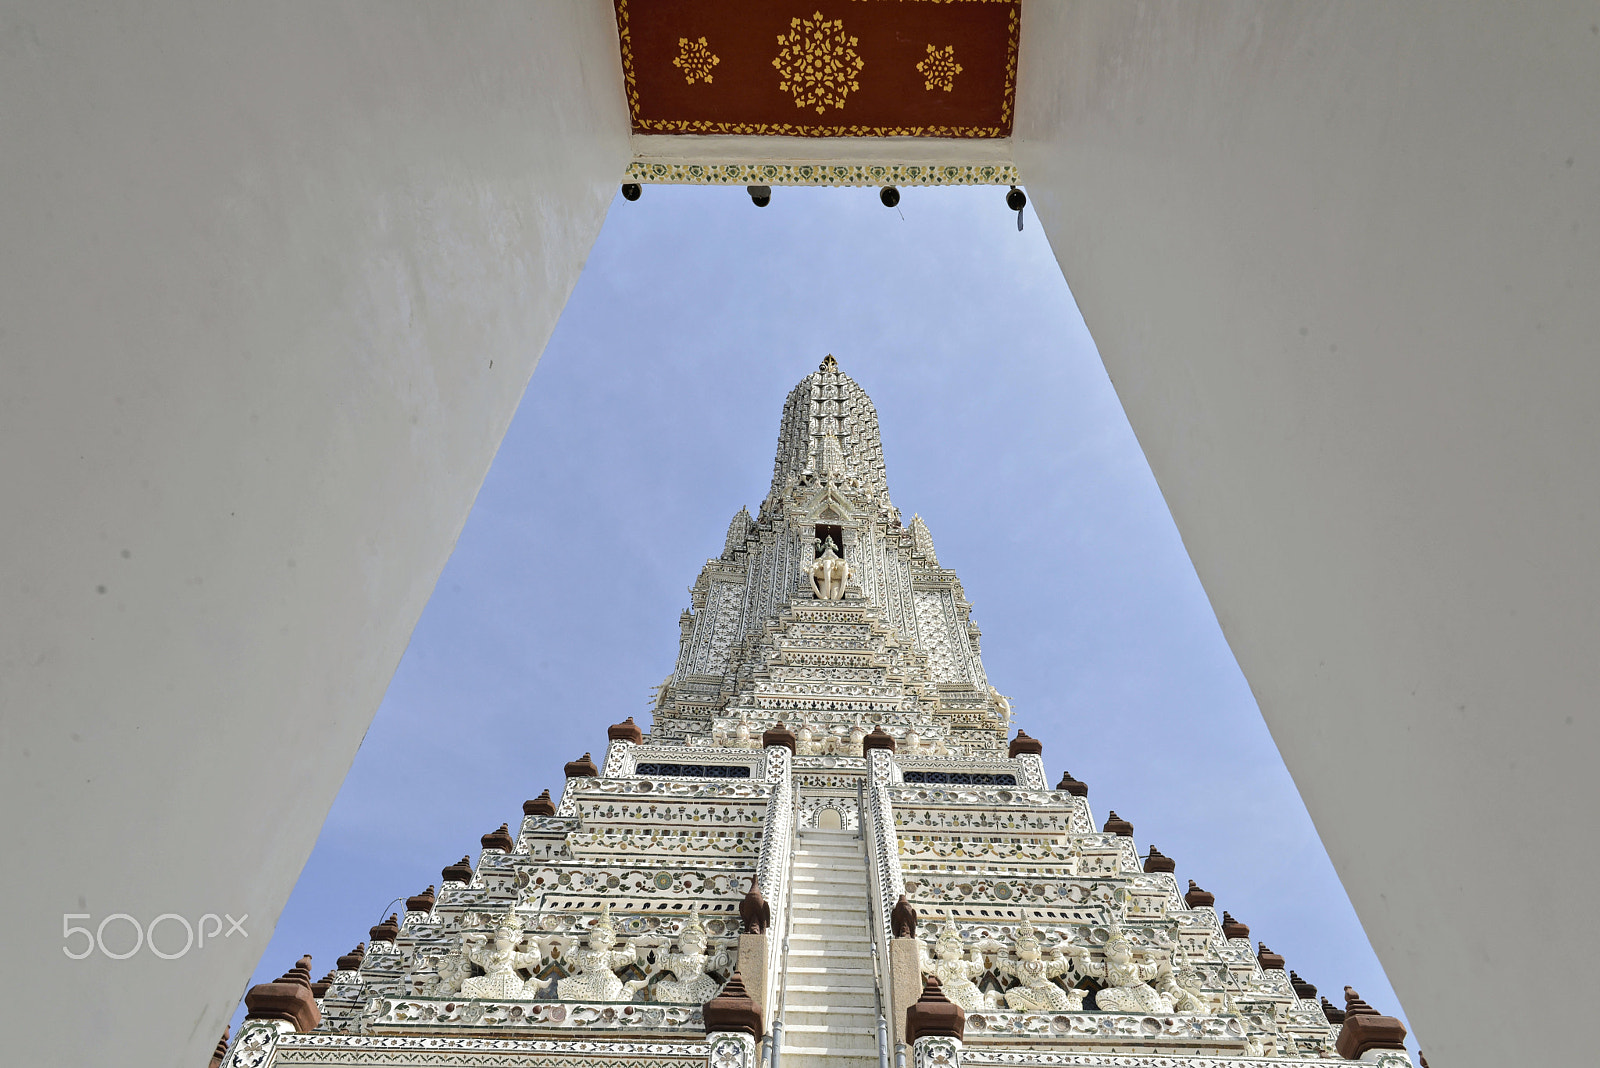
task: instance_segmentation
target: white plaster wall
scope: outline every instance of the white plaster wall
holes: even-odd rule
[[[0,9],[0,735],[7,946],[0,997],[6,1064],[204,1065],[291,889],[598,229],[630,153],[613,18],[608,3],[137,4],[101,7],[41,0]],[[144,951],[125,961],[65,959],[61,915],[248,913],[248,933],[166,962]],[[163,930],[169,952],[183,945],[176,925]]]
[[[1034,3],[1025,10],[1016,137],[1020,171],[1231,644],[1425,1052],[1448,1067],[1593,1063],[1593,1037],[1585,1025],[1600,997],[1593,890],[1600,872],[1593,821],[1600,812],[1600,416],[1600,5],[1464,3]]]

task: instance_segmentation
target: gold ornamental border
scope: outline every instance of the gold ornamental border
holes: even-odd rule
[[[856,186],[1019,185],[1016,167],[1011,164],[949,165],[745,164],[741,163],[680,164],[635,161],[626,170],[626,181],[645,184],[766,185]]]
[[[634,129],[639,132],[670,134],[708,134],[753,136],[858,137],[933,137],[967,139],[991,139],[1007,137],[1013,111],[1020,36],[1018,31],[1020,0],[898,0],[903,3],[1005,3],[1011,5],[1005,78],[1002,93],[1002,126],[938,126],[892,127],[844,125],[832,126],[802,126],[786,123],[742,123],[705,120],[669,120],[641,119],[639,112],[639,97],[631,47],[628,0],[615,0],[620,49],[630,116]]]

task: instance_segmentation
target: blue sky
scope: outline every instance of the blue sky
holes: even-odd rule
[[[892,498],[904,514],[925,517],[943,565],[959,572],[979,628],[989,680],[1013,700],[1017,724],[1041,739],[1052,782],[1065,768],[1087,783],[1097,823],[1111,807],[1134,824],[1141,853],[1154,843],[1225,907],[1337,1004],[1348,982],[1382,1012],[1399,1010],[1221,632],[1076,306],[1031,209],[1021,234],[999,188],[906,189],[899,210],[883,209],[874,190],[778,188],[768,209],[754,209],[741,188],[648,187],[636,204],[618,198],[253,980],[269,981],[308,951],[319,977],[405,896],[419,891],[503,821],[516,826],[522,800],[562,784],[562,765],[587,750],[602,756],[606,724],[647,714],[649,691],[672,670],[688,587],[742,505],[755,511],[769,484],[781,405],[788,390],[830,351],[876,402]]]

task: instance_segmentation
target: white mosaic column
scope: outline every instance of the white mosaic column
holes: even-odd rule
[[[264,1068],[273,1062],[280,1035],[294,1031],[294,1025],[286,1021],[274,1020],[247,1019],[241,1026],[240,1032],[222,1063],[221,1068]]]
[[[757,1040],[750,1035],[742,1032],[714,1032],[706,1035],[709,1048],[708,1059],[708,1068],[757,1068]]]
[[[963,1044],[960,1039],[948,1036],[925,1036],[917,1039],[912,1046],[912,1068],[960,1068]]]

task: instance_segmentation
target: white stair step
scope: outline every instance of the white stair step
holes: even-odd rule
[[[796,1035],[797,1042],[791,1043],[786,1038],[782,1048],[784,1063],[789,1063],[789,1056],[795,1056],[795,1063],[818,1063],[825,1058],[832,1060],[839,1057],[841,1063],[850,1064],[856,1063],[858,1059],[872,1058],[871,1064],[876,1062],[876,1036],[860,1036],[847,1044],[835,1041],[827,1037],[808,1034]],[[870,1044],[862,1043],[870,1037]]]
[[[796,1040],[791,1046],[786,1028],[784,1048],[784,1060],[786,1064],[791,1054],[833,1058],[838,1057],[876,1057],[877,1046],[875,1034],[812,1033],[802,1032],[795,1035]]]
[[[830,957],[857,959],[869,959],[871,955],[868,950],[840,950],[801,948],[791,948],[789,955],[799,957]]]
[[[796,1068],[873,1068],[877,1063],[875,1048],[870,1055],[857,1051],[816,1050],[809,1047],[790,1047],[786,1045],[784,1049],[783,1062],[786,1066],[792,1065]]]
[[[869,947],[869,937],[866,931],[858,926],[836,928],[832,927],[797,927],[791,935],[791,942],[800,941],[814,943],[819,941],[845,943],[849,944],[856,948]]]
[[[870,976],[874,973],[871,967],[852,967],[838,966],[834,967],[800,964],[790,964],[786,970],[793,975],[836,975],[840,976],[857,975]]]
[[[849,1027],[861,1025],[863,1020],[875,1025],[877,1013],[875,1006],[846,1006],[821,1003],[810,1005],[797,1005],[792,1002],[786,1006],[785,1013],[786,1017],[798,1014],[833,1017],[838,1024]],[[805,1023],[820,1023],[823,1021],[799,1021]]]
[[[811,1003],[809,997],[814,994],[831,995],[836,993],[856,997],[864,994],[870,999],[872,995],[872,983],[867,976],[853,977],[849,978],[863,980],[853,984],[835,983],[815,984],[811,983],[789,982],[785,988],[791,1003],[797,998],[807,998],[807,1004]]]
[[[853,1045],[858,1042],[871,1042],[871,1049],[876,1047],[875,1022],[870,1026],[862,1025],[853,1026],[838,1024],[814,1023],[801,1023],[791,1024],[785,1021],[785,1035],[794,1034],[797,1039],[815,1036],[826,1036],[828,1042]]]
[[[858,926],[835,929],[819,929],[797,930],[791,934],[791,942],[826,943],[845,943],[854,948],[860,948],[868,943],[865,930]]]

